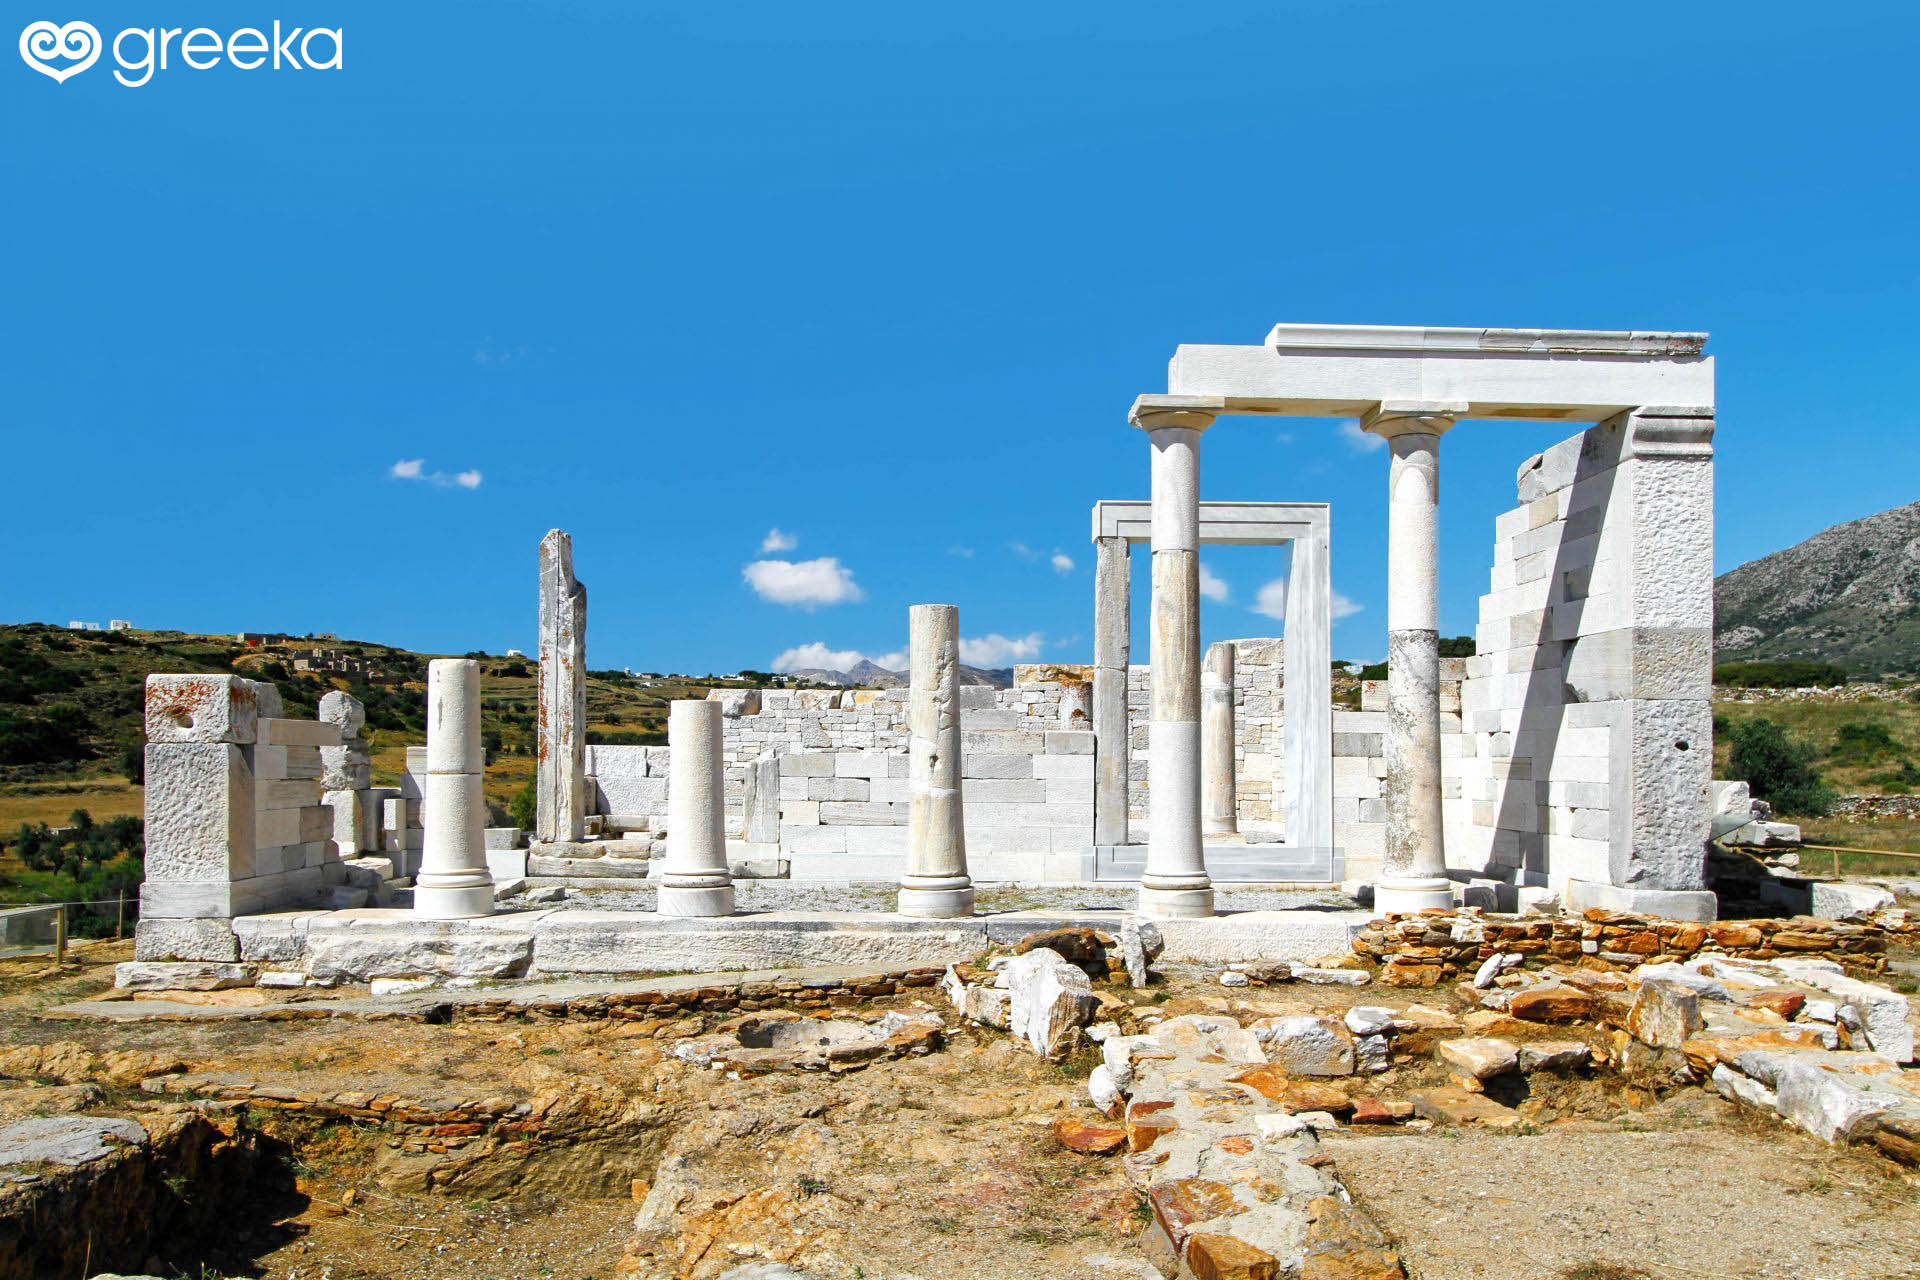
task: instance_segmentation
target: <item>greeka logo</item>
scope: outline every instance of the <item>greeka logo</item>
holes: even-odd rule
[[[270,32],[255,28],[241,28],[224,37],[211,28],[130,28],[120,31],[111,44],[115,80],[127,88],[148,85],[155,73],[180,65],[198,71],[211,69],[224,61],[239,69],[340,70],[343,65],[343,28],[286,28],[276,19]],[[97,28],[84,20],[60,24],[43,20],[30,23],[21,32],[18,49],[25,64],[60,84],[93,66],[102,53],[102,38]]]
[[[83,21],[70,22],[63,27],[48,21],[30,23],[23,31],[19,43],[21,57],[31,67],[60,83],[92,66],[99,56],[101,45],[98,29]],[[72,60],[69,65],[57,68],[46,60],[55,57]]]

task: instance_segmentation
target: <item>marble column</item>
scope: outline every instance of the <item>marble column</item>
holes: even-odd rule
[[[1442,809],[1437,616],[1437,451],[1440,438],[1466,409],[1465,404],[1386,402],[1366,418],[1363,428],[1386,438],[1391,452],[1389,491],[1388,710],[1383,791],[1387,825],[1381,878],[1375,885],[1375,910],[1384,913],[1451,907],[1454,898],[1446,870]]]
[[[1124,536],[1096,536],[1095,621],[1092,726],[1095,737],[1096,760],[1094,845],[1115,846],[1128,844],[1128,773],[1131,750],[1128,699],[1128,671],[1130,656],[1130,548]]]
[[[570,842],[584,839],[587,798],[585,777],[586,685],[585,653],[586,589],[573,575],[571,535],[557,529],[549,531],[540,543],[537,797],[534,839],[545,842]]]
[[[1214,891],[1205,867],[1201,830],[1200,669],[1198,610],[1198,444],[1215,413],[1205,410],[1136,403],[1131,421],[1148,434],[1151,451],[1151,530],[1152,564],[1151,648],[1152,695],[1149,728],[1149,843],[1138,903],[1141,914],[1165,918],[1212,916]]]
[[[724,826],[723,735],[720,702],[701,699],[670,701],[668,731],[671,760],[668,779],[667,846],[656,909],[663,916],[702,917],[731,915],[736,900],[727,862]]]
[[[484,760],[478,662],[466,659],[435,659],[428,664],[426,773],[419,778],[425,841],[413,895],[414,914],[431,919],[460,919],[491,915],[494,907],[494,885],[485,856],[484,835],[487,813],[483,792]]]
[[[967,868],[962,795],[962,749],[957,605],[913,605],[910,611],[909,780],[908,858],[898,895],[898,913],[927,919],[972,916],[975,892]]]
[[[1286,843],[1299,848],[1333,848],[1331,656],[1330,641],[1331,601],[1328,533],[1324,528],[1292,541],[1284,624],[1283,742]]]
[[[1216,642],[1208,647],[1201,674],[1203,787],[1202,794],[1202,831],[1205,836],[1238,834],[1235,770],[1235,654],[1232,642]]]

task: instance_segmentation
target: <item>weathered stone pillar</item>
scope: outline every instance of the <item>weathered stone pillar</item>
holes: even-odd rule
[[[1202,835],[1229,835],[1238,833],[1235,767],[1234,649],[1231,642],[1216,642],[1208,647],[1201,675],[1203,784]]]
[[[1579,486],[1604,498],[1598,555],[1604,557],[1582,598],[1553,604],[1556,615],[1573,615],[1563,629],[1572,633],[1565,659],[1566,685],[1592,725],[1609,729],[1611,761],[1608,884],[1570,877],[1563,888],[1570,909],[1605,907],[1689,920],[1709,920],[1717,916],[1717,896],[1707,887],[1706,856],[1712,821],[1711,787],[1713,572],[1713,410],[1703,407],[1641,407],[1587,432],[1579,455]]]
[[[485,858],[484,833],[487,812],[483,792],[484,761],[478,663],[467,659],[434,659],[428,669],[427,773],[420,778],[425,829],[423,856],[414,891],[414,913],[431,919],[457,919],[492,915],[495,887]]]
[[[1200,816],[1200,665],[1198,611],[1198,446],[1201,433],[1213,422],[1214,410],[1137,402],[1131,416],[1134,424],[1147,432],[1151,447],[1152,634],[1151,639],[1152,696],[1149,729],[1149,844],[1138,907],[1143,915],[1162,917],[1202,917],[1213,913],[1213,890],[1205,868]]]
[[[573,576],[571,535],[557,529],[547,532],[540,545],[539,638],[539,698],[535,838],[542,842],[579,841],[584,837],[587,796],[585,767],[586,691],[585,649],[587,595],[585,587]]]
[[[1324,530],[1292,541],[1285,622],[1283,705],[1284,772],[1287,844],[1302,848],[1333,848],[1333,833],[1329,535]]]
[[[722,712],[720,703],[703,699],[671,701],[668,728],[671,762],[668,779],[667,849],[656,909],[662,916],[724,916],[734,912],[735,896],[726,858]]]
[[[1127,683],[1130,654],[1130,548],[1125,537],[1096,536],[1094,667],[1092,697],[1092,728],[1095,735],[1096,760],[1094,844],[1123,845],[1128,843],[1128,768],[1130,753]]]
[[[1466,409],[1465,404],[1386,402],[1365,419],[1364,429],[1387,438],[1391,452],[1389,507],[1389,626],[1388,729],[1385,740],[1386,776],[1383,786],[1387,826],[1381,879],[1375,886],[1375,909],[1380,912],[1409,912],[1452,905],[1452,891],[1446,872],[1442,810],[1437,613],[1437,450],[1440,437]]]
[[[931,918],[952,918],[973,915],[974,891],[967,867],[963,813],[961,715],[958,668],[958,608],[950,604],[913,605],[910,611],[909,790],[908,861],[898,895],[898,911],[904,915]]]
[[[338,726],[342,741],[339,747],[320,747],[322,766],[322,801],[334,811],[333,838],[343,859],[380,852],[380,818],[370,801],[371,775],[369,747],[363,735],[365,720],[364,705],[345,691],[334,690],[322,696],[318,705],[318,719]]]

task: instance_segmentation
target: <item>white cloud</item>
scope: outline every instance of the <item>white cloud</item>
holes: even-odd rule
[[[1252,611],[1265,616],[1284,621],[1288,587],[1287,578],[1281,577],[1267,582],[1259,588]]]
[[[947,548],[947,554],[958,558],[973,559],[976,553],[974,548],[966,546],[955,545]]]
[[[826,605],[862,601],[866,595],[854,579],[853,571],[833,557],[822,557],[799,562],[776,559],[756,560],[743,567],[743,576],[759,597],[775,603],[811,609]]]
[[[817,641],[787,649],[775,657],[769,666],[771,671],[781,673],[804,669],[820,669],[845,672],[868,660],[889,671],[903,671],[907,665],[907,655],[899,650],[870,656],[858,650],[834,650]]]
[[[1036,631],[1025,636],[1011,638],[995,632],[981,637],[962,637],[960,641],[960,654],[962,662],[973,666],[990,668],[1006,666],[1013,662],[1030,660],[1038,656],[1043,640],[1043,634]]]
[[[1260,588],[1252,612],[1284,621],[1288,589],[1287,579],[1283,577],[1271,580]],[[1337,591],[1331,591],[1329,600],[1330,622],[1337,622],[1363,611],[1363,606]]]
[[[1029,559],[1034,559],[1038,557],[1039,553],[1029,545],[1021,541],[1012,541],[1007,545],[1016,555]]]
[[[761,554],[791,551],[797,546],[797,538],[780,530],[776,527],[769,530],[761,542],[759,550]]]
[[[389,469],[389,477],[398,480],[420,481],[442,488],[457,487],[473,490],[479,488],[483,482],[483,473],[476,469],[452,473],[441,471],[428,472],[424,468],[424,458],[397,460]]]
[[[1075,566],[1072,558],[1057,550],[1051,555],[1050,562],[1052,567],[1056,573],[1065,574],[1071,573]]]
[[[1228,584],[1212,572],[1203,562],[1199,567],[1199,592],[1202,597],[1220,603],[1227,602],[1230,593]]]
[[[1342,420],[1338,429],[1340,437],[1358,452],[1374,452],[1386,447],[1387,442],[1385,437],[1364,431],[1357,420]]]

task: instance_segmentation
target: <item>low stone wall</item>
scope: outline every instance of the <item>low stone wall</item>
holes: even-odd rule
[[[1392,986],[1432,986],[1467,977],[1495,955],[1519,954],[1529,966],[1568,962],[1584,968],[1630,970],[1642,964],[1683,960],[1701,953],[1767,961],[1782,956],[1825,959],[1877,972],[1885,969],[1886,929],[1809,917],[1728,921],[1705,924],[1668,921],[1592,908],[1579,917],[1516,916],[1467,911],[1386,917],[1371,923],[1353,941],[1354,952],[1380,967],[1378,979]]]
[[[1842,795],[1835,800],[1830,811],[1832,816],[1860,820],[1909,820],[1920,819],[1920,796],[1906,795]],[[1915,870],[1920,873],[1920,863],[1915,863]]]

